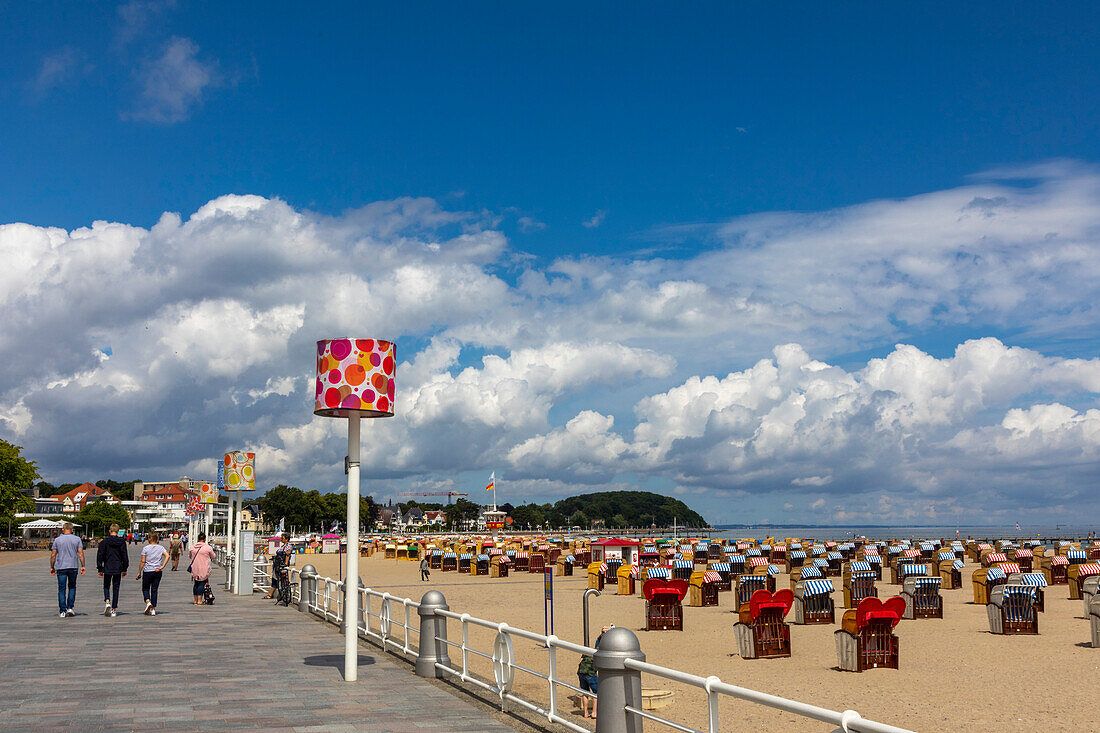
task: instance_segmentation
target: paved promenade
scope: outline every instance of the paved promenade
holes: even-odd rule
[[[134,579],[137,545],[131,551],[131,571],[123,581],[118,618],[104,617],[101,587],[90,551],[88,574],[78,579],[77,617],[58,619],[55,581],[44,558],[0,567],[0,587],[4,588],[5,607],[0,621],[0,731],[136,731],[157,730],[370,731],[375,733],[416,731],[513,731],[441,686],[422,680],[375,648],[361,644],[359,682],[343,683],[343,640],[335,629],[258,598],[237,598],[215,588],[218,603],[210,607],[193,607],[190,580],[182,560],[178,572],[165,571],[157,617],[143,616],[140,583]]]

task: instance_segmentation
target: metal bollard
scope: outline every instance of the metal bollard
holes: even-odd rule
[[[347,620],[346,616],[348,583],[346,577],[341,586],[343,597],[343,602],[341,616],[340,631],[342,634],[346,631]],[[358,622],[364,619],[363,613],[364,609],[362,603],[358,604],[359,614]],[[360,577],[358,584],[359,589],[362,590],[366,587]]]
[[[316,606],[317,578],[317,573],[315,567],[310,564],[306,564],[301,570],[299,576],[299,597],[298,611],[308,613],[310,610],[311,605]]]
[[[446,619],[436,614],[438,610],[448,611],[449,607],[443,594],[433,589],[423,595],[418,611],[420,618],[419,651],[415,666],[416,676],[425,677],[444,678],[443,672],[435,667],[437,663],[450,666],[450,660],[448,652]]]
[[[225,574],[225,588],[228,589],[231,587],[231,577],[232,559],[230,555],[227,554],[224,556],[225,560],[224,564]]]
[[[639,640],[633,632],[623,627],[615,627],[603,634],[593,659],[597,672],[598,680],[596,733],[642,733],[642,718],[625,710],[626,705],[641,710],[642,705],[640,672],[626,668],[624,663],[627,658],[645,662],[645,654],[641,651]]]

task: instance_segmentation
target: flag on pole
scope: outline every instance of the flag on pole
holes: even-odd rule
[[[338,531],[339,527],[339,522],[335,520],[330,530],[330,533],[335,533]]]
[[[486,486],[486,490],[490,491],[494,489],[495,485],[495,470],[491,475],[489,484]]]
[[[278,527],[275,534],[282,534],[285,530],[285,517],[281,517]]]

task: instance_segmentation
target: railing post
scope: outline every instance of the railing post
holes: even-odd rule
[[[232,563],[231,557],[227,552],[224,557],[225,557],[224,567],[225,573],[225,587],[228,591],[231,585]]]
[[[418,611],[420,618],[419,651],[415,666],[416,676],[425,677],[443,678],[443,672],[435,667],[437,662],[450,667],[450,660],[448,652],[446,619],[435,612],[440,611],[448,611],[449,607],[443,594],[433,589],[423,595]]]
[[[635,670],[628,669],[625,665],[627,658],[645,662],[645,654],[641,651],[639,640],[633,632],[623,627],[615,627],[603,634],[593,658],[598,677],[597,712],[596,733],[642,733],[642,718],[625,710],[627,706],[642,710],[641,683],[641,673]]]
[[[317,573],[315,567],[310,564],[306,564],[299,573],[299,579],[300,585],[298,611],[309,613],[311,604],[316,606],[316,583]]]

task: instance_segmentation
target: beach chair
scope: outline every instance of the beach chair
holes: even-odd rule
[[[929,576],[929,566],[922,564],[914,564],[906,562],[899,565],[896,569],[897,580],[898,584],[904,584],[905,579],[911,576]]]
[[[546,561],[547,564],[555,564],[557,560],[563,553],[561,548],[557,547],[550,547],[545,551]]]
[[[546,566],[546,555],[542,552],[530,553],[528,560],[528,573],[543,573]]]
[[[1040,566],[1046,578],[1049,585],[1067,584],[1069,563],[1065,556],[1055,555],[1047,557],[1040,558]]]
[[[1017,548],[1007,553],[1011,560],[1019,565],[1022,573],[1031,573],[1033,569],[1034,554],[1032,550],[1028,548]]]
[[[910,575],[905,577],[901,596],[905,602],[904,618],[910,619],[943,618],[943,602],[940,592],[942,581],[938,576]]]
[[[709,543],[705,542],[698,542],[693,546],[691,554],[684,553],[684,557],[691,557],[694,563],[706,564],[709,550]]]
[[[1083,563],[1069,566],[1067,572],[1067,582],[1069,593],[1069,599],[1074,600],[1082,598],[1082,591],[1086,579],[1100,575],[1100,564],[1092,563]]]
[[[638,576],[638,565],[627,564],[618,566],[616,574],[617,584],[617,595],[634,595],[635,591],[635,582]]]
[[[741,604],[739,611],[739,620],[734,626],[734,634],[737,642],[739,655],[744,659],[791,657],[790,628],[784,619],[793,604],[794,596],[790,590],[783,589],[775,593],[764,590],[756,591],[747,603]]]
[[[1035,610],[1036,590],[1034,586],[1012,585],[1005,583],[997,586],[991,591],[987,610],[990,632],[996,634],[1038,634],[1038,617]]]
[[[734,553],[726,553],[726,561],[730,564],[731,582],[735,582],[738,577],[746,572],[747,564],[747,558],[744,554]]]
[[[842,566],[844,559],[843,554],[836,550],[827,552],[825,557],[827,564],[827,569],[824,574],[833,577],[840,577]]]
[[[573,554],[575,559],[575,567],[587,567],[591,562],[591,552],[590,548],[585,547],[583,548],[574,548]]]
[[[857,608],[864,598],[879,596],[875,583],[876,579],[874,572],[869,569],[862,569],[866,561],[854,561],[851,565],[856,566],[844,580],[843,591],[844,606],[849,609]]]
[[[791,550],[787,552],[786,567],[786,571],[789,573],[798,568],[802,567],[807,559],[806,551],[800,550]]]
[[[801,625],[830,624],[835,623],[835,607],[831,594],[835,591],[831,580],[825,579],[803,579],[798,582],[794,590],[793,608],[794,612],[794,622]]]
[[[688,590],[688,581],[677,579],[663,579],[653,578],[644,582],[642,590],[645,601],[646,631],[665,630],[683,631],[683,622],[682,601]]]
[[[983,552],[980,562],[983,567],[991,567],[1001,563],[1009,562],[1006,554],[999,552]]]
[[[444,552],[441,550],[432,550],[428,556],[429,566],[430,569],[441,569],[442,560]]]
[[[718,592],[729,592],[732,588],[732,572],[730,563],[722,561],[708,563],[708,571],[714,572],[718,577],[713,581]]]
[[[681,559],[674,560],[672,565],[673,569],[673,578],[689,581],[691,576],[694,571],[694,560]]]
[[[1014,573],[1007,576],[1004,584],[1009,585],[1023,585],[1034,587],[1036,591],[1036,597],[1035,610],[1038,612],[1043,612],[1045,607],[1045,588],[1047,584],[1045,577],[1042,573]]]
[[[964,567],[964,560],[954,558],[953,553],[941,553],[941,555],[951,555],[951,559],[947,559],[939,561],[939,572],[942,582],[942,588],[952,590],[962,588],[962,571]]]
[[[456,571],[458,568],[458,556],[456,552],[446,551],[443,556],[440,569],[443,572]]]
[[[1085,550],[1074,548],[1070,548],[1065,551],[1065,556],[1070,567],[1087,562],[1087,553]]]
[[[458,553],[457,565],[457,569],[460,574],[472,574],[472,566],[474,559],[473,553],[467,552]]]
[[[1084,616],[1087,618],[1089,614],[1089,610],[1093,600],[1096,596],[1100,587],[1100,575],[1093,575],[1085,578],[1081,586],[1081,598],[1083,602]]]
[[[1093,648],[1100,648],[1100,595],[1094,596],[1089,608],[1089,612],[1086,616],[1090,623],[1091,641]]]
[[[492,556],[490,567],[490,577],[503,578],[508,577],[511,561],[509,557],[505,554]]]
[[[387,543],[384,547],[384,559],[397,559],[397,545],[392,543]]]
[[[720,576],[715,571],[698,571],[691,574],[689,581],[689,605],[693,607],[701,607],[718,606],[718,589],[715,581],[720,581]]]
[[[743,574],[738,578],[737,587],[737,606],[739,609],[741,605],[748,602],[756,591],[767,589],[767,575]]]
[[[516,551],[513,560],[513,565],[512,569],[516,572],[527,572],[529,567],[530,559],[530,551]]]
[[[488,576],[490,571],[489,567],[490,563],[489,555],[483,553],[476,556],[472,567],[472,575],[477,576],[483,575]]]
[[[786,565],[788,556],[788,547],[784,544],[776,544],[772,546],[770,554],[770,559],[772,563]]]
[[[990,591],[997,585],[1003,584],[1006,578],[1006,574],[999,568],[982,568],[974,571],[972,575],[972,581],[975,604],[984,605],[988,604]]]
[[[606,563],[602,562],[593,562],[588,565],[587,572],[588,588],[596,589],[602,591],[604,586],[607,567]]]
[[[723,545],[719,542],[712,541],[708,546],[707,557],[707,563],[716,561],[720,561],[724,558],[723,549]]]
[[[876,597],[869,597],[860,602],[858,606],[845,612],[842,619],[842,628],[834,633],[838,659],[838,668],[843,671],[860,672],[868,669],[879,668],[897,669],[899,664],[899,638],[892,632],[902,617],[905,601],[897,596],[882,602]]]
[[[575,562],[575,557],[571,554],[563,554],[558,557],[555,566],[556,576],[572,576]]]

